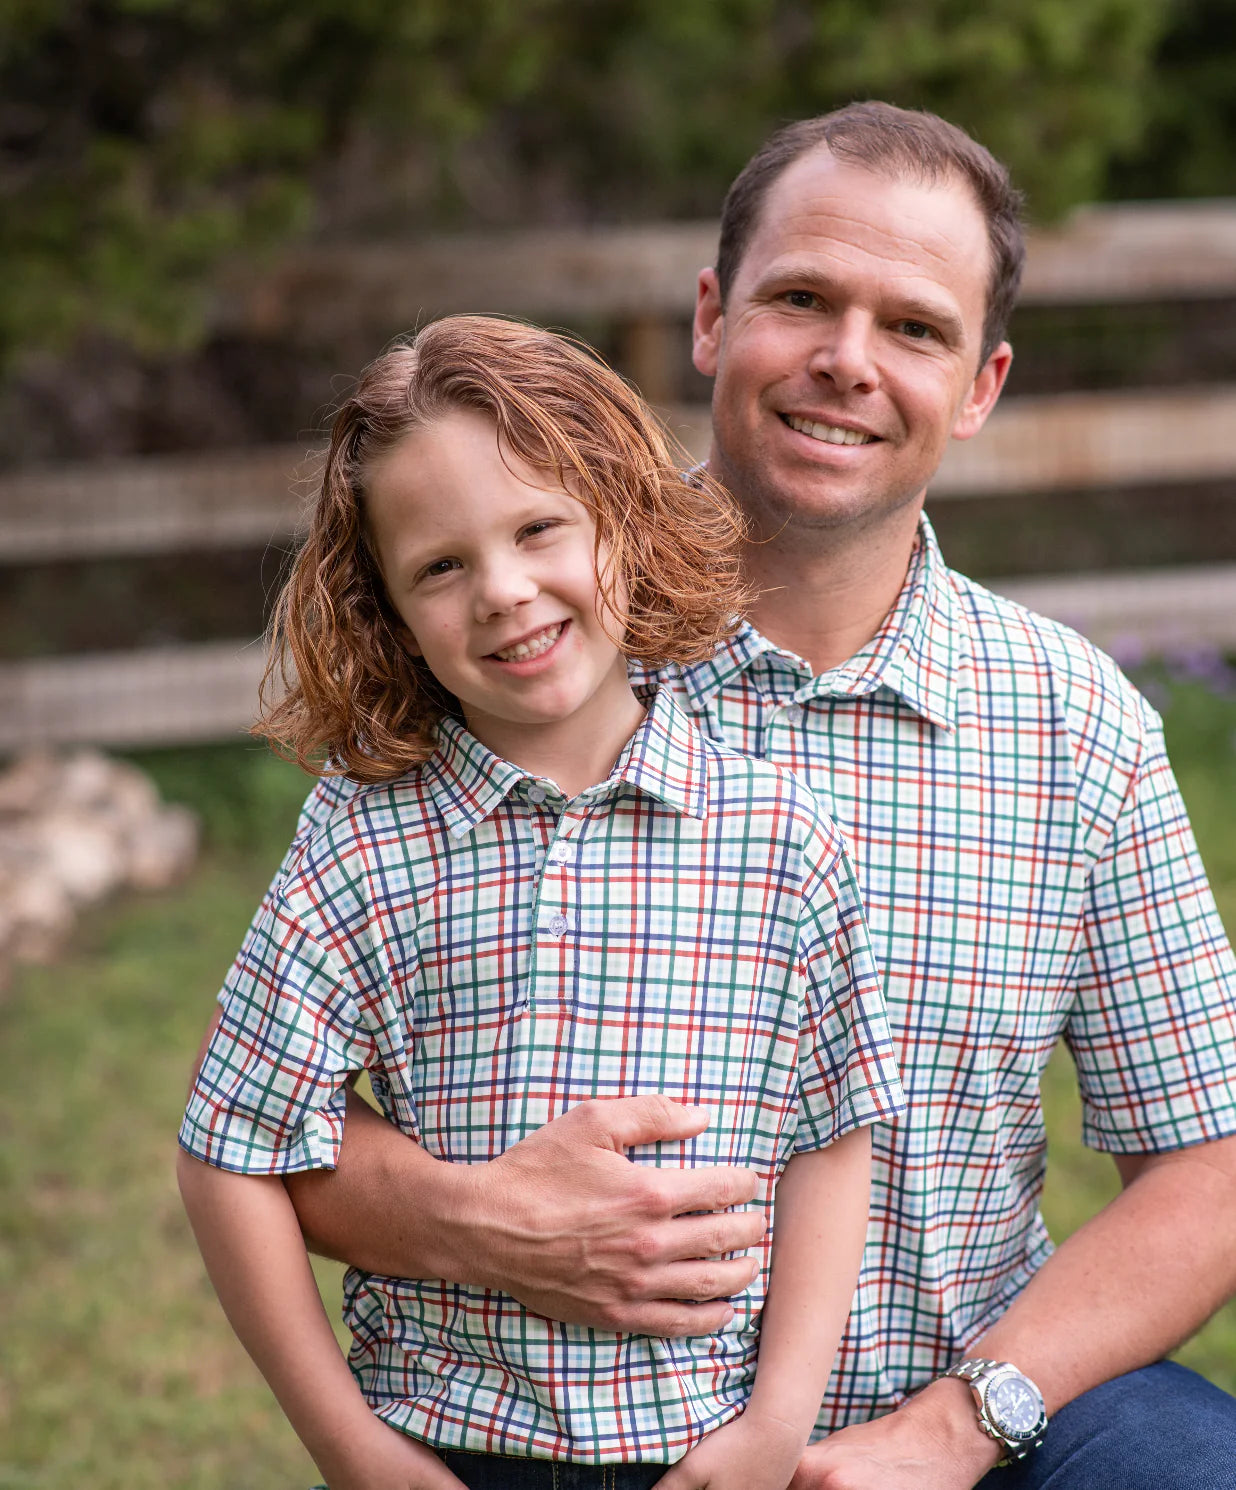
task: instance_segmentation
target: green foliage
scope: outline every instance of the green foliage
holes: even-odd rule
[[[1122,197],[1230,196],[1236,192],[1236,9],[1231,0],[1174,0],[1172,22],[1155,59],[1143,105],[1147,123],[1139,148],[1120,153],[1112,168],[1108,188],[1111,195]]]
[[[1038,213],[1050,215],[1097,189],[1113,152],[1131,147],[1144,116],[1148,61],[1164,24],[1167,0],[1015,0],[976,9],[966,0],[562,0],[207,0],[0,0],[0,265],[7,291],[0,309],[0,356],[24,348],[67,345],[83,331],[101,331],[148,350],[188,345],[201,335],[218,268],[308,230],[361,233],[385,227],[715,212],[731,175],[771,126],[865,95],[936,109],[972,129],[1010,161]]]

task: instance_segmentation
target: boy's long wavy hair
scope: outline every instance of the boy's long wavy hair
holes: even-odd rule
[[[600,595],[622,633],[625,653],[650,665],[701,660],[734,628],[749,599],[739,574],[742,520],[727,494],[702,471],[683,479],[684,455],[640,397],[585,346],[521,323],[482,316],[454,316],[435,322],[374,360],[336,415],[310,528],[274,608],[260,719],[253,729],[309,771],[324,770],[370,783],[393,779],[432,754],[441,717],[459,714],[458,704],[400,639],[407,633],[389,600],[367,529],[365,495],[368,472],[410,431],[457,409],[475,410],[495,420],[500,446],[582,500],[595,519]],[[624,580],[628,602],[619,604],[618,579]]]

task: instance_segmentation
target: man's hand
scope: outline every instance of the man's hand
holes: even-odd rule
[[[838,1430],[823,1441],[807,1448],[789,1490],[970,1490],[996,1465],[1000,1450],[978,1427],[972,1395],[964,1383],[952,1379],[934,1382],[893,1413]]]
[[[613,1330],[671,1337],[716,1332],[734,1313],[724,1299],[746,1288],[759,1270],[756,1261],[746,1256],[724,1261],[724,1254],[743,1251],[761,1241],[766,1226],[761,1212],[727,1213],[724,1208],[750,1202],[758,1184],[754,1172],[718,1166],[695,1169],[658,1168],[630,1163],[624,1152],[632,1145],[685,1140],[708,1127],[708,1112],[654,1095],[581,1103],[490,1162],[463,1169],[470,1188],[453,1223],[459,1232],[458,1246],[473,1256],[466,1280],[503,1290],[542,1316]]]
[[[337,1170],[289,1176],[286,1183],[303,1230],[313,1249],[371,1272],[409,1278],[437,1278],[504,1291],[543,1316],[599,1328],[671,1337],[716,1332],[733,1314],[725,1299],[749,1285],[758,1265],[750,1258],[723,1259],[759,1243],[765,1229],[763,1211],[726,1212],[753,1199],[759,1181],[751,1171],[719,1166],[684,1170],[632,1164],[624,1154],[629,1145],[688,1140],[708,1127],[708,1113],[655,1096],[587,1102],[569,1111],[489,1163],[470,1165],[439,1162],[349,1091],[345,1133]]]

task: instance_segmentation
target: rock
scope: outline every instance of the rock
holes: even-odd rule
[[[9,944],[12,956],[19,961],[45,962],[53,960],[67,938],[73,922],[73,903],[67,891],[50,875],[30,875],[15,885],[6,907],[13,928]]]
[[[52,755],[42,752],[27,752],[0,775],[0,817],[20,817],[34,812],[40,803],[50,796],[60,772],[59,762]]]
[[[74,903],[85,905],[101,900],[124,882],[126,874],[126,845],[113,827],[88,815],[72,818],[60,811],[43,819],[40,825],[42,860],[46,872],[56,879]]]
[[[146,890],[163,889],[188,873],[196,856],[199,834],[197,818],[187,808],[161,805],[155,786],[132,764],[114,761],[96,750],[81,750],[63,759],[44,753],[29,753],[0,774],[0,989],[4,986],[7,966],[14,960],[48,961],[59,952],[71,929],[76,908],[97,902],[125,885]]]
[[[186,876],[195,861],[199,840],[199,825],[195,814],[180,805],[160,808],[157,814],[144,820],[132,830],[129,837],[127,874],[128,882],[132,887],[148,890],[164,889]]]

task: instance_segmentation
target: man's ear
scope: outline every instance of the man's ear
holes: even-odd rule
[[[953,438],[962,440],[971,438],[979,432],[997,401],[1007,378],[1013,355],[1011,345],[1005,340],[994,350],[976,376],[951,432]]]
[[[707,268],[699,272],[693,327],[693,363],[698,371],[709,378],[716,376],[723,325],[723,316],[719,286],[715,269]]]

